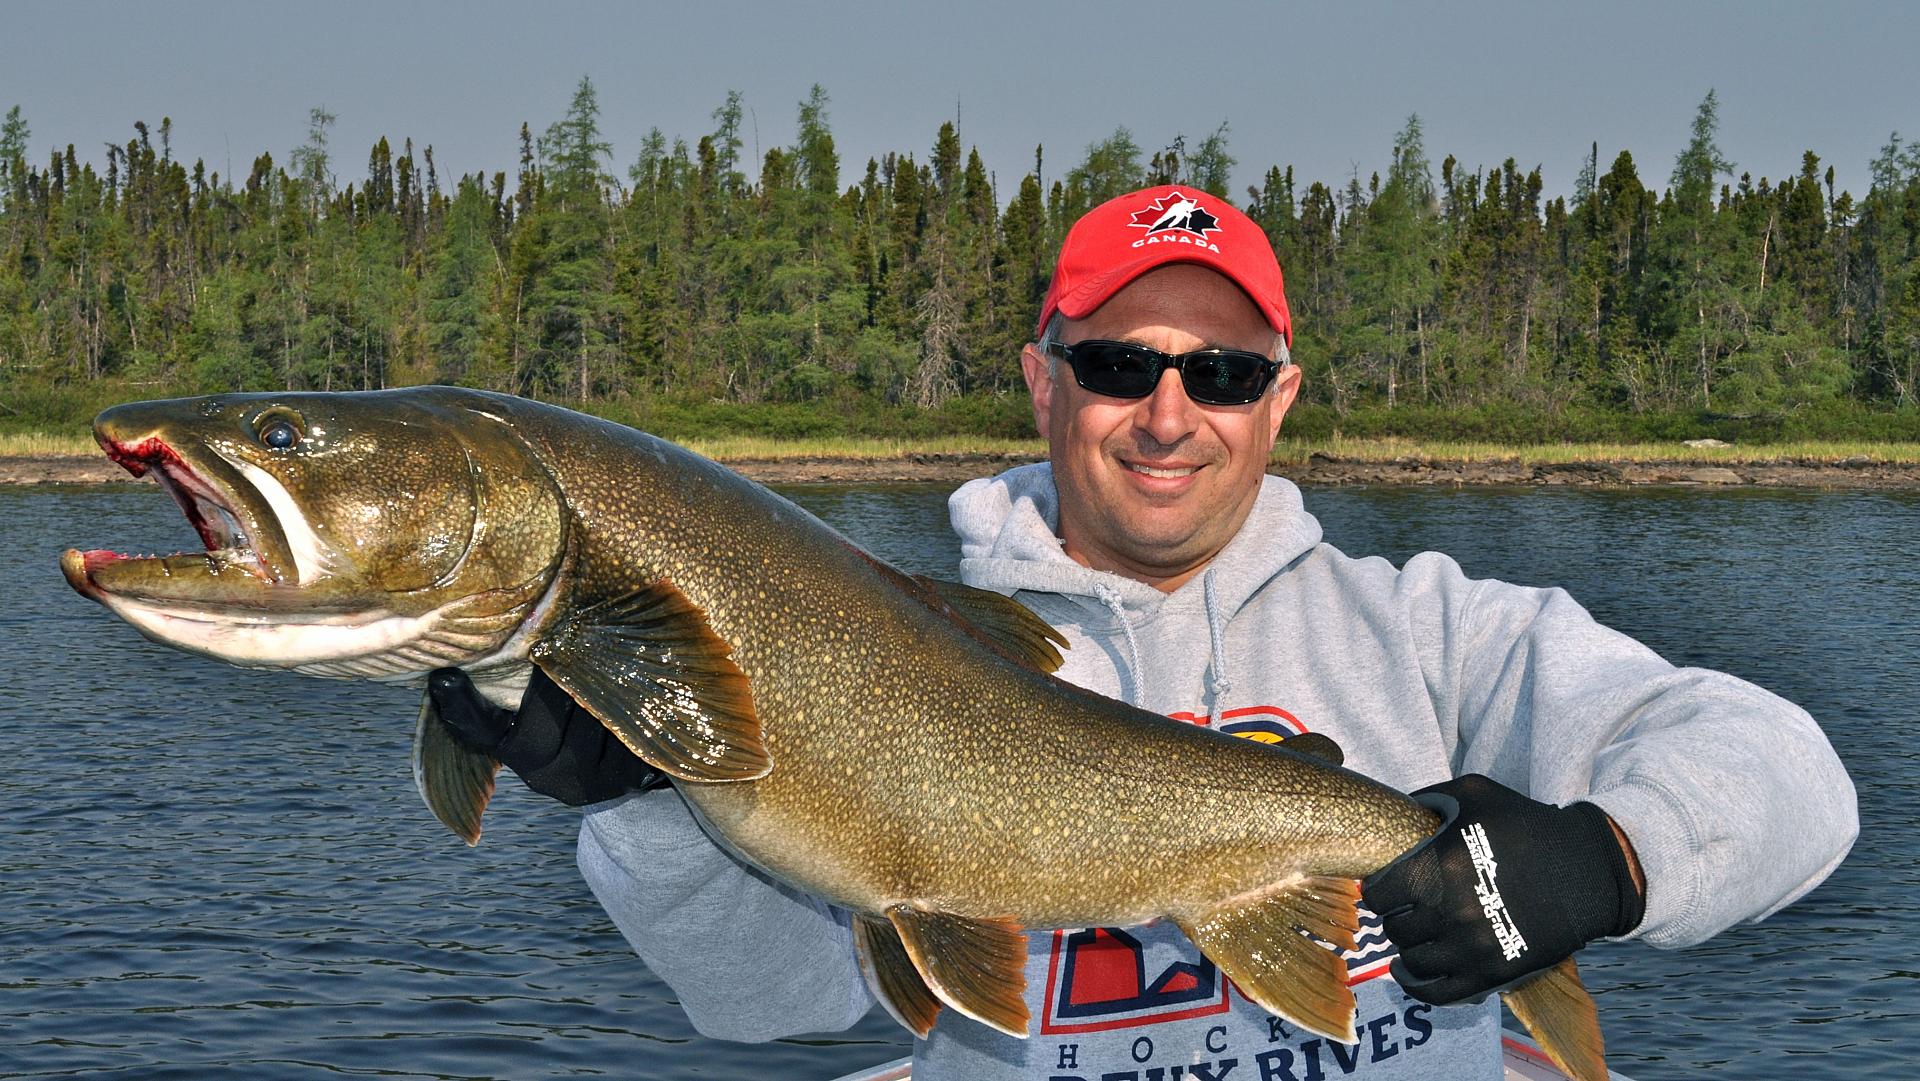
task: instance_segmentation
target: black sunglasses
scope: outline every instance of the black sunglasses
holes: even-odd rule
[[[1179,371],[1185,392],[1196,402],[1218,405],[1236,405],[1254,402],[1266,391],[1281,365],[1263,354],[1247,350],[1207,349],[1172,355],[1134,343],[1096,339],[1067,344],[1056,341],[1047,343],[1047,349],[1068,362],[1080,387],[1098,394],[1121,398],[1140,398],[1152,394],[1168,366]]]

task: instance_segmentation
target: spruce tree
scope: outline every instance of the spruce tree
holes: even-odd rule
[[[1717,177],[1731,172],[1732,165],[1722,154],[1716,142],[1718,126],[1716,94],[1710,89],[1696,110],[1689,143],[1676,160],[1668,196],[1660,208],[1660,272],[1666,304],[1657,329],[1671,337],[1691,363],[1687,394],[1703,409],[1713,409],[1713,388],[1722,364],[1737,342],[1738,332],[1727,323],[1735,306],[1732,299],[1733,284],[1722,256],[1726,247],[1713,202]]]
[[[1064,203],[1057,213],[1069,220],[1076,219],[1094,206],[1144,185],[1148,177],[1141,159],[1141,151],[1128,128],[1121,127],[1105,139],[1090,145],[1081,163],[1068,172]]]
[[[21,112],[21,107],[16,104],[9,109],[0,128],[0,186],[0,199],[14,203],[22,192],[15,192],[15,184],[24,180],[25,163],[30,141],[30,129]]]
[[[309,111],[308,137],[306,143],[294,151],[290,160],[297,177],[304,183],[309,212],[315,215],[331,196],[333,178],[328,147],[328,131],[338,118],[322,106],[316,106]],[[142,142],[146,142],[146,133],[142,128]]]
[[[1225,199],[1228,195],[1231,171],[1236,161],[1227,151],[1228,123],[1223,122],[1211,133],[1186,157],[1180,181]]]

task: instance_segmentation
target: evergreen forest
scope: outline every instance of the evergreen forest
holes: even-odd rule
[[[0,430],[68,430],[116,400],[236,390],[363,389],[442,381],[556,400],[681,437],[719,429],[770,436],[1032,434],[1018,365],[1066,227],[1098,201],[1148,183],[1182,183],[1234,202],[1266,228],[1284,269],[1306,383],[1292,430],[1524,441],[1601,438],[1917,438],[1920,416],[1920,146],[1891,136],[1857,199],[1812,150],[1773,179],[1736,170],[1716,146],[1717,98],[1700,102],[1685,149],[1669,166],[1593,147],[1568,197],[1544,198],[1540,169],[1431,159],[1416,116],[1396,135],[1380,172],[1308,180],[1277,164],[1234,193],[1228,127],[1149,149],[1122,127],[1063,167],[1036,147],[1032,170],[1016,180],[991,176],[951,122],[930,143],[843,170],[821,87],[799,106],[793,143],[744,157],[742,96],[729,94],[694,141],[652,130],[617,176],[593,84],[583,79],[562,118],[521,128],[516,171],[443,176],[430,145],[378,140],[363,163],[329,142],[334,116],[315,108],[304,143],[283,163],[261,153],[242,178],[173,157],[170,120],[138,124],[99,160],[72,147],[37,161],[29,121],[16,106],[0,125]]]

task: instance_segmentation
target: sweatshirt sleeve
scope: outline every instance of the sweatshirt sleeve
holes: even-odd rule
[[[1726,673],[1675,667],[1635,640],[1599,624],[1564,591],[1468,580],[1450,558],[1428,554],[1407,563],[1401,588],[1442,602],[1415,606],[1439,615],[1423,631],[1436,637],[1422,649],[1442,720],[1457,718],[1456,774],[1479,773],[1556,805],[1584,799],[1603,808],[1629,837],[1647,880],[1646,917],[1631,936],[1668,948],[1697,943],[1742,919],[1758,920],[1799,898],[1826,877],[1847,854],[1859,830],[1854,785],[1822,731],[1803,709]]]
[[[711,1038],[757,1042],[808,1032],[844,1030],[860,1020],[873,1003],[855,959],[846,915],[818,900],[773,881],[735,859],[708,838],[676,790],[660,789],[588,809],[578,843],[579,868],[594,894],[644,963],[673,989],[697,1031]]]

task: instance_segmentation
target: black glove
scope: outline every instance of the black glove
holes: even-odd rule
[[[1413,793],[1414,798],[1447,816],[1438,832],[1362,882],[1364,903],[1382,918],[1384,932],[1400,951],[1390,971],[1408,995],[1436,1005],[1479,1000],[1567,957],[1593,939],[1629,933],[1644,915],[1644,899],[1608,817],[1594,804],[1577,802],[1564,807],[1541,803],[1480,775],[1466,775]]]
[[[497,706],[480,696],[465,672],[457,668],[439,668],[428,675],[428,690],[439,713],[460,743],[494,758],[518,774],[529,789],[573,806],[580,806],[667,784],[667,778],[628,750],[599,720],[577,703],[537,666],[517,713]]]

